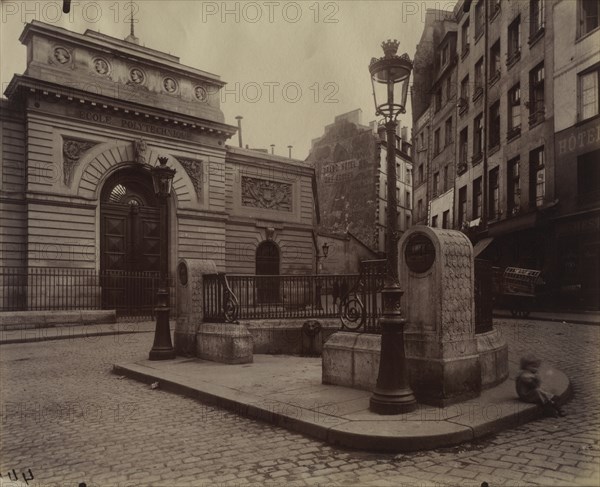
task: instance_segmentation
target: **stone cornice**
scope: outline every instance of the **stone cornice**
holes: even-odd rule
[[[97,95],[77,89],[29,77],[25,75],[15,75],[4,92],[11,99],[17,92],[22,91],[52,96],[56,99],[79,102],[83,106],[89,106],[115,110],[160,120],[185,127],[198,128],[228,138],[235,134],[237,127],[213,121],[193,117],[152,107],[148,107],[134,102],[127,102],[101,95]]]

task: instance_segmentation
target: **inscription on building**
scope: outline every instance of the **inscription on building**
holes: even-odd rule
[[[242,206],[261,208],[282,211],[292,211],[292,185],[284,183],[249,177],[242,177],[241,185],[242,187]]]

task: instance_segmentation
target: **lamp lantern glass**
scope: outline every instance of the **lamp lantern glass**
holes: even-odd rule
[[[328,255],[329,248],[329,244],[328,243],[324,243],[322,246],[323,256],[326,258]]]
[[[400,42],[393,40],[389,40],[382,43],[382,47],[384,51],[384,56],[380,58],[372,58],[369,68],[373,90],[373,94],[376,112],[376,115],[381,115],[391,120],[395,120],[399,114],[406,112],[405,108],[408,93],[410,74],[412,70],[413,64],[406,52],[400,56],[397,55],[397,50]]]
[[[171,192],[173,179],[176,172],[176,170],[167,166],[168,158],[166,157],[158,157],[159,165],[152,168],[152,177],[155,194],[159,197],[169,197]]]

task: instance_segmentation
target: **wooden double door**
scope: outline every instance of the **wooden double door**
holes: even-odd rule
[[[144,180],[137,175],[132,179],[121,175],[105,192],[101,206],[101,280],[103,308],[108,309],[116,309],[119,315],[137,315],[152,316],[160,268],[160,215],[156,200]]]

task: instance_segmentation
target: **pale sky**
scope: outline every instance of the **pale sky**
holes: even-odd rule
[[[145,0],[134,2],[135,33],[142,45],[179,56],[181,63],[219,75],[228,83],[221,107],[229,124],[236,125],[235,115],[243,116],[243,142],[254,148],[268,148],[275,143],[275,154],[288,156],[287,145],[293,145],[293,158],[305,159],[309,152],[311,140],[323,134],[324,126],[333,122],[335,116],[359,108],[363,110],[363,124],[375,119],[368,65],[371,58],[382,56],[381,41],[393,38],[400,40],[399,54],[407,52],[412,59],[422,33],[426,8],[451,10],[457,0],[400,0],[288,1],[282,0],[249,2],[184,0],[180,1]],[[72,1],[71,14],[62,14],[62,1],[1,1],[2,7],[0,29],[1,79],[3,92],[14,74],[25,71],[26,51],[18,40],[25,23],[35,19],[82,33],[88,28],[119,38],[125,38],[129,32],[130,1]],[[410,126],[410,98],[407,112],[401,120],[402,125]],[[227,141],[231,145],[237,145],[237,135]]]

